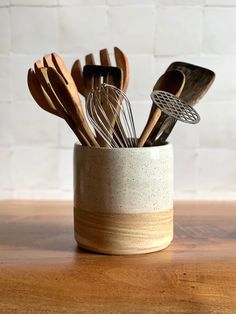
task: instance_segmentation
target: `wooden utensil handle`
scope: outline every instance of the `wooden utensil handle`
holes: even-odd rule
[[[157,122],[159,119],[161,115],[161,110],[154,104],[152,104],[152,108],[151,109],[152,115],[150,115],[150,117],[141,135],[138,141],[138,147],[143,147],[146,142],[152,134]]]
[[[157,81],[152,90],[162,90],[178,96],[180,95],[184,87],[185,83],[185,74],[178,70],[171,70],[165,72]],[[147,123],[141,136],[139,142],[140,147],[145,145],[145,142],[148,141],[149,145],[153,143],[161,126],[163,122],[162,119],[167,115],[160,115],[160,111],[158,117],[157,112],[161,110],[153,104],[150,111]]]
[[[165,130],[159,138],[159,139],[154,142],[153,145],[154,146],[156,146],[164,144],[169,136],[177,121],[176,119],[172,119],[172,121],[168,128]]]
[[[161,114],[148,138],[147,140],[152,146],[164,122],[168,116],[168,115],[163,112],[161,112]]]

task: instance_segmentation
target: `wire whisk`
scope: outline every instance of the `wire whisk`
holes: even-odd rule
[[[91,124],[104,140],[109,148],[126,147],[137,147],[137,139],[134,120],[130,102],[124,92],[123,92],[118,88],[109,84],[103,83],[90,91],[86,101],[86,113]]]

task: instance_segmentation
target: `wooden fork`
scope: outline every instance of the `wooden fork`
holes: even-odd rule
[[[66,90],[70,93],[71,99],[75,107],[74,113],[76,113],[76,116],[71,116],[72,119],[77,126],[80,131],[81,135],[87,140],[81,144],[86,144],[90,146],[98,146],[98,144],[93,133],[90,128],[86,119],[82,108],[82,104],[74,81],[71,75],[63,61],[55,52],[50,55],[45,55],[43,59],[43,63],[39,60],[34,64],[35,70],[36,75],[42,86],[43,79],[45,81],[45,77],[43,78],[42,74],[40,69],[44,66],[47,68],[52,68],[62,77],[64,81],[66,86]],[[47,89],[46,84],[45,85],[45,89]],[[71,114],[68,112],[69,116]],[[82,140],[82,138],[79,139]]]

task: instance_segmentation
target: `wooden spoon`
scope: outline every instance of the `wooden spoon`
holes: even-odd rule
[[[186,82],[180,96],[182,100],[184,100],[188,105],[193,106],[205,95],[214,81],[215,77],[215,73],[209,69],[183,62],[174,62],[168,67],[167,71],[172,70],[179,70],[184,73],[186,78]],[[166,142],[166,140],[174,127],[177,120],[173,119],[171,124],[169,126],[155,143],[154,145],[160,145]]]
[[[172,70],[164,73],[157,81],[152,90],[162,90],[178,96],[180,95],[183,89],[185,82],[185,75],[180,71],[176,70]],[[160,109],[153,103],[151,109],[148,120],[138,142],[138,147],[143,147],[147,141],[151,143],[155,140],[159,127],[157,124],[158,120],[162,124],[164,118],[165,118]]]

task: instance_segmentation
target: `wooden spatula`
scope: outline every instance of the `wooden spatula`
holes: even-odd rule
[[[215,73],[212,71],[206,68],[183,62],[173,62],[167,69],[167,71],[174,70],[178,70],[183,72],[185,76],[186,80],[184,87],[181,93],[181,99],[185,101],[188,105],[192,106],[196,104],[206,93],[212,84],[215,78]]]
[[[215,77],[215,73],[209,69],[183,62],[174,62],[168,67],[167,71],[174,70],[180,70],[185,74],[186,80],[184,87],[180,95],[180,98],[185,101],[188,105],[193,106],[205,95],[214,81]],[[177,121],[174,118],[169,126],[155,143],[154,145],[160,145],[164,143],[168,137]]]
[[[185,81],[185,75],[180,71],[176,70],[172,70],[164,73],[157,81],[152,90],[162,90],[170,93],[174,95],[179,96],[182,91],[184,87]],[[156,125],[160,118],[162,124],[165,118],[161,113],[161,111],[154,103],[152,105],[148,120],[138,142],[138,147],[144,146],[146,142],[152,143],[155,139],[159,129]]]

